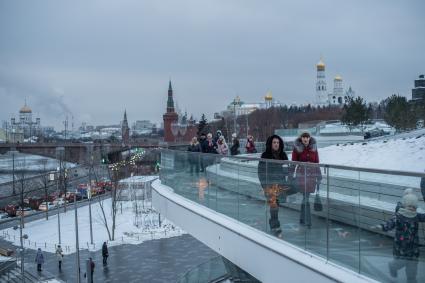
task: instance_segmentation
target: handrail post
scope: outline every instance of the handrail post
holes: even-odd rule
[[[326,224],[327,227],[326,232],[326,260],[329,261],[329,230],[330,226],[329,219],[330,212],[329,207],[330,207],[329,188],[329,167],[327,164],[325,167],[326,174],[326,178],[327,186],[326,184],[327,190],[327,198],[326,196],[327,202],[326,200],[327,205],[327,209]]]

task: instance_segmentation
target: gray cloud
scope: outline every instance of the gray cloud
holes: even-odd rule
[[[77,122],[86,121],[93,123],[117,123],[126,108],[130,120],[143,119],[161,120],[165,107],[168,78],[172,78],[176,97],[181,108],[198,116],[204,112],[209,115],[224,108],[235,95],[240,95],[244,101],[251,102],[261,100],[267,90],[271,90],[276,98],[287,103],[302,103],[314,100],[315,74],[314,66],[322,54],[327,65],[328,84],[332,87],[332,78],[337,74],[343,75],[345,85],[352,85],[356,92],[370,101],[381,99],[397,92],[409,97],[414,78],[425,71],[425,38],[420,32],[425,28],[424,1],[325,1],[197,1],[193,0],[175,1],[96,1],[40,1],[34,2],[0,1],[0,71],[1,119],[8,119],[12,110],[16,112],[23,102],[22,97],[28,97],[33,109],[45,117],[46,122],[57,125],[67,111],[72,112]]]

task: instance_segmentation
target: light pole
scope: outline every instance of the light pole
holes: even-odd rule
[[[236,121],[237,117],[236,112],[236,105],[239,105],[240,104],[240,100],[238,96],[235,99],[234,97],[233,103],[232,103],[234,107],[234,113],[233,111],[234,118],[233,116],[234,120],[234,133],[238,133],[236,131]]]
[[[61,238],[60,221],[60,203],[58,202],[57,204],[58,208],[57,212],[58,218],[58,237],[59,245],[61,245]],[[56,179],[56,183],[58,195],[58,199],[60,196],[59,183],[59,179],[60,173],[59,173]],[[60,167],[56,168],[58,169],[57,172],[60,170]]]
[[[17,194],[16,193],[15,188],[15,154],[13,150],[12,153],[12,174],[13,180],[12,184],[13,190],[13,195]]]
[[[91,168],[89,171],[89,185],[87,189],[87,194],[89,205],[89,215],[90,231],[90,236],[92,246],[93,244],[93,238],[92,221],[91,203]]]
[[[77,274],[77,283],[80,283],[80,263],[79,250],[79,246],[78,227],[78,218],[77,209],[77,205],[76,192],[74,195],[74,203],[75,221],[75,227],[76,245],[76,256]]]

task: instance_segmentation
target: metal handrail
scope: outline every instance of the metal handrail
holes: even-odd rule
[[[204,156],[209,156],[217,158],[226,158],[243,160],[252,161],[260,161],[273,163],[293,165],[294,166],[299,165],[311,167],[317,167],[329,169],[340,169],[344,170],[364,172],[371,173],[376,173],[392,175],[400,175],[412,177],[425,177],[425,173],[396,170],[379,169],[371,168],[357,167],[342,165],[337,165],[321,163],[314,163],[294,161],[284,160],[267,159],[255,157],[243,156],[235,155],[237,156],[227,156],[217,154],[180,151],[176,150],[165,149],[161,149],[161,151],[166,151],[174,153],[181,153],[197,155]]]
[[[17,261],[16,257],[11,260],[7,261],[7,262],[0,270],[0,276],[4,274],[8,274],[6,273],[10,272],[12,266],[17,266]],[[6,272],[3,271],[7,270],[6,271]]]
[[[183,281],[187,276],[187,275],[198,269],[202,266],[210,262],[219,258],[221,258],[221,256],[217,256],[212,258],[211,258],[199,264],[192,268],[191,268],[181,276],[180,277],[176,282],[176,283],[185,282]],[[226,273],[217,278],[214,278],[208,282],[221,282],[218,280],[224,280],[231,277],[226,270]]]

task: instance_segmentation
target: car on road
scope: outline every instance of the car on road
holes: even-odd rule
[[[106,190],[104,188],[100,187],[98,188],[96,188],[95,191],[95,195],[105,194]]]
[[[24,207],[23,209],[20,207],[19,206],[16,210],[16,214],[17,216],[21,216],[23,213],[23,216],[26,216],[32,213],[34,211],[29,207]]]
[[[53,205],[57,206],[61,206],[65,204],[66,200],[63,198],[56,198],[53,202],[52,201]]]
[[[3,213],[4,212],[0,213],[0,219],[4,219],[9,217],[8,213],[5,212]]]
[[[5,211],[9,216],[10,217],[15,217],[16,215],[17,206],[13,204],[8,204],[10,205],[5,206]]]
[[[65,197],[66,201],[70,203],[74,202],[74,196],[77,202],[78,201],[82,200],[82,195],[79,193],[71,192],[67,192]]]
[[[40,204],[38,209],[41,211],[45,211],[50,210],[56,207],[53,202],[44,202]]]

